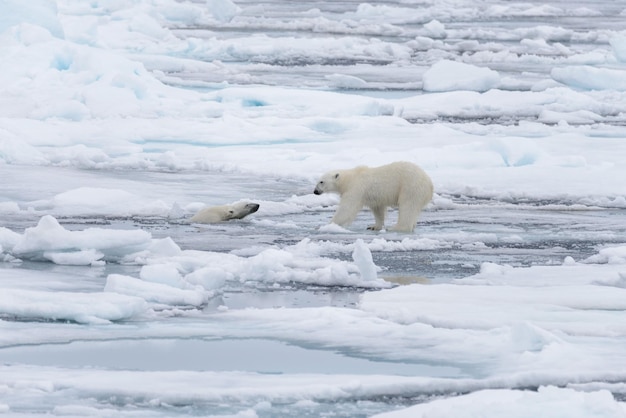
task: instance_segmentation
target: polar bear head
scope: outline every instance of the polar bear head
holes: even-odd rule
[[[260,206],[260,204],[243,202],[239,202],[234,204],[229,207],[224,220],[241,219],[245,217],[250,214],[257,212]]]
[[[319,195],[330,192],[339,193],[339,184],[340,172],[336,171],[332,171],[327,173],[322,176],[316,185],[314,190],[314,194]]]
[[[256,203],[242,202],[238,202],[230,205],[214,206],[206,207],[200,211],[190,219],[191,222],[198,223],[212,223],[226,221],[236,219],[241,219],[255,212],[259,209],[260,205]]]

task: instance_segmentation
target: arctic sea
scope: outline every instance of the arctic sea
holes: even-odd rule
[[[618,1],[511,1],[479,0],[315,1],[0,0],[0,382],[0,416],[242,417],[626,417],[626,52],[626,5]],[[316,181],[326,170],[379,165],[402,160],[419,164],[433,179],[435,194],[412,234],[366,230],[374,216],[365,209],[347,229],[329,223],[340,198],[313,194]],[[244,201],[260,203],[260,210],[244,219],[214,224],[193,224],[187,220],[203,207]],[[397,219],[397,210],[389,210],[387,227]]]

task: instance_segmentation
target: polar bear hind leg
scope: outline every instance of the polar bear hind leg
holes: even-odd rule
[[[401,195],[398,205],[399,211],[397,224],[391,228],[391,231],[404,232],[413,232],[422,209],[422,205],[419,198],[416,194],[410,194],[406,196]]]

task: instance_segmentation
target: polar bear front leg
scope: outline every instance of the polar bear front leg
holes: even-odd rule
[[[385,217],[387,208],[383,206],[383,207],[378,206],[380,207],[371,207],[371,209],[374,215],[375,219],[375,224],[367,227],[368,230],[380,231],[384,226]]]
[[[356,217],[363,206],[360,200],[356,200],[344,195],[342,197],[338,208],[332,219],[332,223],[334,223],[340,226],[346,226],[352,223]]]

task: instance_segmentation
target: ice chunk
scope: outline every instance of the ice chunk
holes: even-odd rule
[[[500,83],[500,76],[497,72],[490,69],[454,61],[442,60],[435,64],[423,74],[423,90],[431,92],[441,92],[459,90],[465,90],[483,92],[498,87]]]
[[[176,256],[181,254],[181,250],[179,246],[175,243],[173,239],[168,237],[161,239],[154,239],[149,246],[148,251],[155,256],[172,257]]]
[[[611,90],[626,91],[626,71],[619,70],[615,69],[599,68],[588,66],[569,66],[571,67],[555,68],[551,70],[551,77],[555,80],[572,87],[580,89],[593,90]]]
[[[52,292],[15,289],[3,289],[0,293],[0,313],[26,319],[68,320],[81,323],[102,324],[131,318],[144,312],[146,308],[145,300],[139,298],[111,293]]]
[[[439,327],[484,329],[517,324],[522,321],[530,321],[534,325],[550,331],[574,332],[580,335],[616,332],[622,326],[620,312],[626,308],[626,290],[619,288],[586,284],[565,286],[517,286],[513,284],[475,284],[464,286],[460,285],[466,278],[451,284],[440,284],[427,286],[415,284],[398,288],[364,294],[361,299],[361,309],[386,319],[403,324],[424,323]],[[599,319],[602,315],[603,329],[599,331],[595,325]],[[588,310],[596,310],[603,313],[596,316],[588,315]],[[563,271],[564,266],[551,266],[553,272]],[[521,273],[531,274],[524,269],[515,269]],[[542,280],[547,281],[544,269]]]
[[[146,265],[142,267],[140,274],[140,278],[145,281],[163,284],[179,288],[185,288],[185,283],[181,275],[175,265],[171,263],[159,263],[157,264]]]
[[[227,280],[231,280],[235,277],[233,274],[218,267],[213,267],[210,266],[198,269],[191,273],[187,274],[184,278],[188,283],[202,286],[203,287],[208,290],[218,290],[224,285]]]
[[[367,86],[367,82],[360,78],[353,76],[341,74],[334,74],[330,75],[326,75],[325,78],[329,81],[331,86],[335,88],[352,89],[356,89],[363,88]]]
[[[445,38],[447,34],[446,35],[445,25],[437,20],[433,20],[428,23],[424,24],[424,28],[428,33],[431,36],[435,38]]]
[[[626,246],[619,246],[615,247],[610,247],[601,249],[598,254],[589,257],[584,261],[585,263],[604,264],[626,264]]]
[[[25,258],[46,259],[43,253],[50,253],[72,252],[88,250],[97,250],[103,253],[106,258],[115,258],[120,257],[130,252],[147,248],[151,242],[151,235],[145,231],[137,230],[114,230],[98,228],[90,228],[80,231],[69,231],[62,227],[54,217],[47,215],[42,217],[36,227],[27,228],[24,233],[14,245],[12,251],[14,255]],[[83,253],[81,257],[88,253]],[[95,256],[95,252],[91,255]]]
[[[21,235],[6,228],[0,226],[0,247],[3,251],[11,251],[16,244],[20,241]]]
[[[373,261],[372,255],[368,247],[362,239],[357,239],[354,246],[354,250],[352,254],[353,259],[360,273],[362,279],[365,281],[375,280],[377,277],[377,267]]]
[[[104,291],[108,292],[132,296],[141,298],[149,302],[171,305],[179,305],[200,306],[206,303],[211,293],[202,290],[182,289],[159,283],[151,283],[128,276],[116,274],[112,274],[107,277],[107,280]]]
[[[538,121],[543,123],[556,124],[565,122],[569,124],[590,124],[603,120],[602,116],[590,111],[582,110],[571,112],[558,112],[545,109],[539,114]]]
[[[339,260],[313,256],[301,252],[297,245],[292,248],[288,248],[283,250],[274,248],[267,249],[254,256],[247,258],[237,258],[236,264],[230,267],[224,266],[226,270],[231,268],[242,281],[257,281],[282,283],[289,281],[327,286],[391,287],[389,283],[381,279],[376,279],[375,273],[368,281],[364,281],[356,272],[358,268],[354,264]]]
[[[617,36],[609,40],[613,50],[613,54],[615,55],[616,59],[622,62],[626,62],[626,36]]]
[[[27,23],[45,28],[53,35],[60,38],[64,37],[63,29],[57,17],[57,6],[56,1],[50,0],[30,0],[26,2],[18,0],[0,0],[0,7],[0,33],[13,26],[23,23]]]
[[[376,415],[375,418],[442,418],[452,416],[466,418],[479,416],[486,418],[506,416],[516,418],[539,416],[545,416],[548,411],[550,416],[555,417],[580,418],[614,418],[623,417],[624,413],[623,407],[617,402],[609,391],[603,390],[589,393],[554,387],[541,387],[536,391],[506,390],[485,390],[453,398],[441,399],[400,410]]]
[[[330,223],[320,227],[319,229],[321,232],[338,233],[350,233],[351,231],[338,225],[334,223]]]
[[[232,20],[241,10],[235,3],[230,0],[205,0],[208,8],[214,18],[220,21],[225,22]]]
[[[42,256],[56,264],[63,265],[73,265],[77,266],[82,265],[95,265],[103,263],[98,261],[105,256],[104,254],[94,249],[87,249],[87,250],[64,252],[45,251]]]

